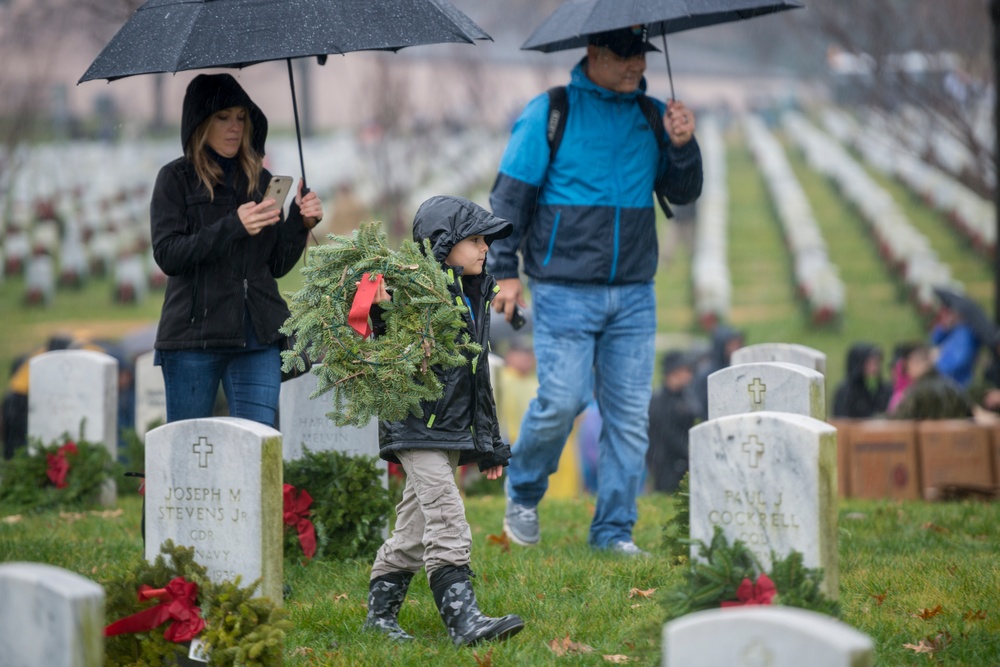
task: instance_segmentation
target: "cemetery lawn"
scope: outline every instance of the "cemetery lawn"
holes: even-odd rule
[[[466,510],[473,529],[475,584],[481,608],[488,614],[519,613],[527,623],[525,630],[507,642],[456,651],[448,640],[423,574],[417,576],[400,616],[403,627],[419,638],[404,646],[358,631],[364,619],[370,559],[300,565],[286,559],[285,578],[293,591],[285,602],[295,627],[286,641],[285,665],[473,665],[612,664],[603,656],[629,656],[628,664],[657,665],[659,637],[664,612],[661,603],[668,589],[681,581],[682,569],[667,567],[660,546],[661,526],[673,516],[672,499],[659,494],[640,497],[640,520],[636,527],[636,543],[654,553],[653,559],[625,560],[589,550],[585,538],[593,508],[592,499],[547,500],[539,507],[544,540],[537,549],[505,548],[489,536],[499,535],[504,500],[498,495],[469,497]],[[842,620],[874,638],[877,665],[996,665],[1000,661],[1000,503],[958,502],[936,503],[849,500],[841,503],[839,529]],[[140,500],[135,496],[122,496],[118,509],[109,512],[24,514],[13,520],[10,508],[0,508],[0,561],[28,560],[55,564],[98,581],[113,574],[123,561],[141,554],[139,527]],[[559,658],[549,645],[553,643],[566,654]]]

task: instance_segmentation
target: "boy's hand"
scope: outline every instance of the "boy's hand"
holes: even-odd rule
[[[391,301],[391,295],[387,290],[386,281],[383,279],[380,283],[372,301],[374,303],[379,303],[387,301]],[[360,287],[360,281],[355,282],[356,287]]]
[[[488,480],[494,480],[498,479],[502,476],[503,470],[503,466],[498,465],[483,471]]]

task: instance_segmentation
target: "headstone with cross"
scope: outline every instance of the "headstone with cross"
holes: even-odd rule
[[[826,355],[822,352],[804,345],[784,343],[763,343],[746,346],[735,350],[731,356],[731,365],[772,361],[798,364],[825,374],[826,366]]]
[[[145,448],[146,477],[145,482],[145,558],[151,561],[159,554],[161,545],[167,538],[180,545],[195,547],[195,561],[207,568],[209,578],[217,582],[242,578],[242,584],[247,585],[259,578],[263,579],[257,594],[280,601],[282,594],[283,531],[282,458],[281,434],[274,429],[248,420],[233,418],[207,418],[173,422],[152,430],[146,435]]]
[[[661,664],[665,667],[687,667],[691,665],[730,665],[744,667],[871,667],[874,663],[874,644],[870,637],[828,615],[791,607],[746,606],[738,608],[705,610],[686,615],[665,625],[663,632],[663,648]]]
[[[101,667],[104,663],[105,594],[100,585],[75,573],[54,566],[38,563],[13,562],[0,564],[0,665],[23,667]]]
[[[765,410],[801,414],[822,420],[826,418],[825,377],[818,371],[797,364],[781,362],[753,362],[726,367],[710,375],[708,379],[708,413],[709,419],[735,414]]]
[[[118,441],[117,430],[118,400],[118,362],[106,353],[89,350],[58,350],[45,353],[32,358],[29,363],[28,436],[47,446],[60,441],[65,433],[74,441],[81,436],[91,444],[104,444],[113,460],[117,460]],[[114,480],[108,480],[101,489],[100,503],[112,507],[116,501],[116,486]]]
[[[780,558],[794,551],[802,552],[806,566],[825,569],[824,590],[829,597],[837,597],[837,523],[836,430],[827,423],[803,415],[769,411],[759,411],[725,416],[699,424],[690,430],[690,538],[710,543],[715,526],[721,527],[729,542],[740,540],[752,550],[766,571],[770,569],[772,551]],[[699,557],[696,545],[691,552],[692,558]]]

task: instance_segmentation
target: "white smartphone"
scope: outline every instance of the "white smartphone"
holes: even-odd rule
[[[272,178],[262,200],[273,198],[276,202],[272,209],[284,207],[285,200],[291,188],[293,182],[293,178],[288,176],[272,176]]]

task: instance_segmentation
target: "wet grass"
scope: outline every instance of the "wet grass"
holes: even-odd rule
[[[544,541],[535,549],[505,548],[489,538],[500,533],[504,500],[498,495],[469,497],[466,512],[473,529],[475,586],[481,609],[491,615],[518,613],[527,623],[525,630],[507,642],[470,649],[454,649],[440,621],[425,576],[417,575],[400,616],[402,626],[418,638],[402,646],[359,630],[364,618],[370,559],[301,565],[286,561],[285,578],[293,591],[285,602],[295,627],[287,638],[285,665],[476,665],[489,654],[493,665],[608,664],[604,656],[627,656],[633,665],[657,665],[663,610],[659,603],[668,589],[681,581],[682,569],[668,566],[659,549],[661,527],[673,517],[673,499],[663,495],[642,496],[635,534],[639,545],[655,553],[652,559],[629,560],[591,551],[585,541],[593,510],[592,499],[545,500],[539,508]],[[994,665],[1000,663],[1000,570],[995,559],[1000,550],[1000,504],[969,502],[935,503],[849,500],[841,503],[839,539],[842,619],[874,639],[877,665]],[[26,560],[51,563],[99,581],[114,571],[115,563],[141,553],[138,497],[120,498],[121,512],[106,514],[29,514],[0,521],[0,561]],[[557,657],[548,645],[565,638],[594,651]],[[922,655],[904,645],[920,646],[921,641],[939,648]],[[629,593],[634,589],[653,592],[649,598]]]

